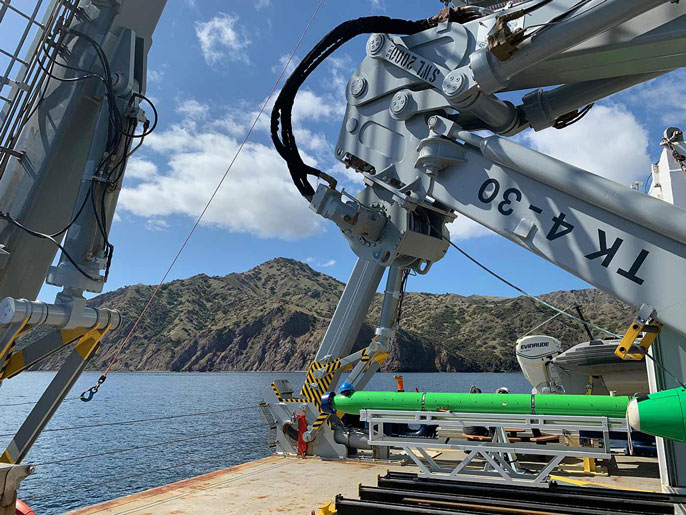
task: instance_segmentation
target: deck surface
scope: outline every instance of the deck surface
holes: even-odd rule
[[[413,466],[403,466],[398,462],[392,464],[356,461],[333,461],[309,458],[275,456],[270,457],[155,488],[72,512],[71,515],[114,514],[173,514],[177,515],[202,513],[207,515],[220,514],[309,514],[339,494],[356,499],[359,484],[376,485],[376,477],[392,470],[417,473],[418,469]],[[555,475],[577,485],[660,491],[660,482],[657,476],[657,463],[655,459],[617,456],[618,469],[610,476],[602,474],[592,475],[584,473],[582,463],[566,465]],[[435,453],[447,457],[447,453]]]
[[[325,461],[318,458],[304,458],[272,456],[270,457],[155,488],[72,512],[71,515],[112,514],[205,514],[271,514],[275,513],[308,515],[340,493],[350,497],[356,497],[359,483],[376,484],[377,475],[383,475],[389,470],[408,470],[409,467],[391,466],[387,463],[374,463],[354,461]]]

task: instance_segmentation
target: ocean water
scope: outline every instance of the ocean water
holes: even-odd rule
[[[84,373],[23,462],[36,464],[36,472],[21,483],[20,495],[38,514],[47,515],[60,513],[268,456],[267,428],[256,406],[261,401],[263,392],[275,378],[289,379],[296,389],[303,383],[304,372],[157,373],[112,373],[91,402],[83,403],[75,397],[95,383],[100,373]],[[3,383],[0,391],[0,452],[4,449],[36,401],[55,375],[51,372],[27,372]],[[501,386],[507,386],[514,393],[528,393],[531,387],[520,373],[405,373],[405,390],[452,392],[468,391],[471,385],[477,385],[485,392],[491,392]],[[393,374],[379,373],[373,379],[367,389],[396,390]],[[165,420],[53,431],[57,429],[159,417],[178,417]],[[209,411],[221,411],[213,414],[184,417],[176,416]],[[110,455],[72,459],[111,451]]]

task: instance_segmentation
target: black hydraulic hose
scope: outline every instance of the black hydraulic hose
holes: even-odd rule
[[[271,117],[271,137],[277,151],[286,162],[293,181],[298,190],[306,199],[310,200],[315,191],[307,179],[308,175],[319,177],[328,181],[334,187],[335,180],[320,170],[305,164],[298,150],[292,126],[292,110],[297,92],[307,78],[328,56],[345,43],[356,36],[363,34],[378,33],[414,34],[431,28],[448,21],[462,23],[483,16],[480,11],[468,7],[446,8],[437,16],[427,19],[414,21],[378,16],[364,17],[344,22],[327,34],[304,58],[289,77],[276,100]]]

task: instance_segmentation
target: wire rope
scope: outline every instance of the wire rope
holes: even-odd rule
[[[147,418],[130,420],[107,422],[66,427],[44,429],[42,432],[57,432],[84,429],[131,424],[147,422],[159,421],[176,419],[189,417],[210,415],[228,412],[232,412],[258,408],[259,405],[246,406],[201,412]],[[0,437],[14,436],[16,433],[2,433]],[[79,397],[74,398],[79,400]]]
[[[172,260],[162,278],[157,285],[127,335],[117,349],[106,369],[98,381],[98,385],[102,384],[127,343],[129,342],[175,264],[202,220],[204,216],[232,168],[239,155],[249,138],[271,99],[294,57],[310,27],[323,4],[324,0],[320,0],[304,30],[266,98],[229,164],[188,234]],[[83,396],[81,400],[86,400]]]
[[[210,433],[195,435],[187,437],[148,444],[121,449],[117,449],[84,455],[64,458],[56,460],[32,464],[34,466],[42,466],[65,463],[104,456],[117,454],[167,445],[186,442],[203,438],[208,438],[258,428],[264,428],[265,424],[259,424],[248,426]]]

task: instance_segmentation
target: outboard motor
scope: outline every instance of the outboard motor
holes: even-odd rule
[[[565,393],[560,383],[556,368],[552,362],[555,357],[561,354],[562,348],[560,341],[553,337],[544,335],[530,335],[517,340],[516,349],[517,360],[524,375],[533,387],[532,394]]]

